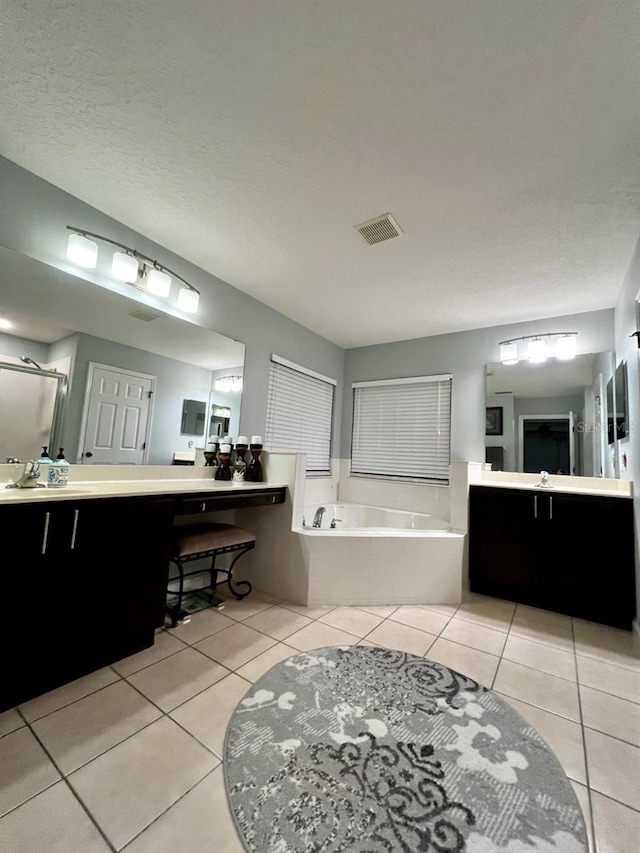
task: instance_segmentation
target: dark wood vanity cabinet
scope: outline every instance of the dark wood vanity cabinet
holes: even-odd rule
[[[470,486],[469,560],[470,590],[629,630],[635,611],[634,529],[632,500],[628,498],[564,493],[551,490],[514,489],[483,486]]]
[[[11,651],[11,665],[0,685],[0,710],[17,704],[153,644],[155,628],[163,622],[164,594],[158,583],[166,572],[174,505],[171,499],[140,499],[116,498],[0,506],[0,527],[3,543],[1,564],[2,616],[0,623],[0,639],[4,648]]]

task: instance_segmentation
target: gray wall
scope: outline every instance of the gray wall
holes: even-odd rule
[[[638,533],[640,529],[640,377],[639,360],[640,354],[636,337],[629,337],[639,329],[636,305],[640,291],[640,239],[616,305],[615,314],[615,345],[617,362],[626,361],[627,367],[630,434],[618,443],[619,456],[626,455],[627,466],[621,466],[619,477],[633,481],[635,494],[634,500],[636,539],[636,593],[638,601],[637,613],[640,613],[640,551],[638,540]]]
[[[557,331],[578,331],[578,353],[590,353],[614,349],[614,313],[612,309],[555,318],[423,338],[347,350],[345,358],[343,422],[341,447],[345,458],[349,455],[353,400],[351,383],[357,381],[448,373],[453,374],[452,423],[451,449],[453,461],[484,461],[485,455],[485,363],[500,361],[498,341],[530,334]]]
[[[201,292],[201,307],[194,321],[205,328],[219,332],[245,344],[244,386],[240,430],[244,434],[264,434],[270,354],[273,352],[337,380],[337,400],[341,400],[344,359],[344,350],[189,262],[132,230],[96,209],[4,158],[0,158],[0,245],[93,280],[77,267],[71,268],[65,258],[68,233],[65,226],[72,225],[107,236],[133,247],[183,276]],[[341,407],[336,405],[334,424],[334,455],[339,455],[339,442]],[[121,291],[130,297],[135,295],[134,289],[125,285]],[[106,279],[102,282],[114,289],[113,282]]]
[[[47,344],[33,341],[5,333],[0,333],[0,361],[3,357],[18,358],[24,355],[31,357],[38,363],[42,365],[47,363],[48,359],[49,348]]]

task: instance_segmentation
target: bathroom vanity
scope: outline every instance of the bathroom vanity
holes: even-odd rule
[[[20,489],[0,491],[0,528],[3,542],[2,571],[2,610],[0,641],[11,658],[0,687],[0,712],[154,644],[154,630],[163,625],[172,528],[181,518],[214,511],[283,504],[287,488],[282,485],[258,484],[222,487],[211,480],[134,483],[89,483],[58,490]]]
[[[469,566],[470,590],[629,630],[635,613],[635,584],[633,502],[630,496],[595,489],[590,492],[558,487],[543,489],[527,484],[509,487],[506,482],[470,486]]]

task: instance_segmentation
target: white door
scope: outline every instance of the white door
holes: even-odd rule
[[[155,377],[91,363],[89,367],[88,388],[88,399],[85,405],[85,427],[81,444],[82,462],[92,464],[141,464],[145,463],[150,417],[150,409]]]

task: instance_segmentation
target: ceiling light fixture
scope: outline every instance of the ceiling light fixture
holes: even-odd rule
[[[543,363],[549,356],[554,356],[560,360],[570,360],[576,356],[577,346],[577,332],[552,332],[520,337],[499,342],[500,352],[500,359],[503,364],[508,365],[517,364],[520,359],[517,342],[526,342],[527,346],[526,358],[532,363]],[[551,338],[558,338],[555,349],[552,353],[547,345]]]
[[[214,383],[214,390],[225,393],[234,392],[239,392],[242,390],[243,384],[242,376],[236,375],[230,375],[217,378]]]
[[[13,326],[12,322],[7,319],[3,318],[0,317],[0,329],[9,329]]]
[[[178,292],[177,301],[178,308],[188,313],[197,313],[201,293],[179,275],[154,260],[132,248],[106,237],[69,225],[66,229],[72,232],[69,237],[67,249],[67,258],[79,266],[95,269],[97,265],[98,245],[95,240],[117,247],[120,251],[114,252],[111,264],[111,274],[117,279],[143,289],[152,296],[166,298],[170,296],[172,279],[176,279],[183,285]]]

